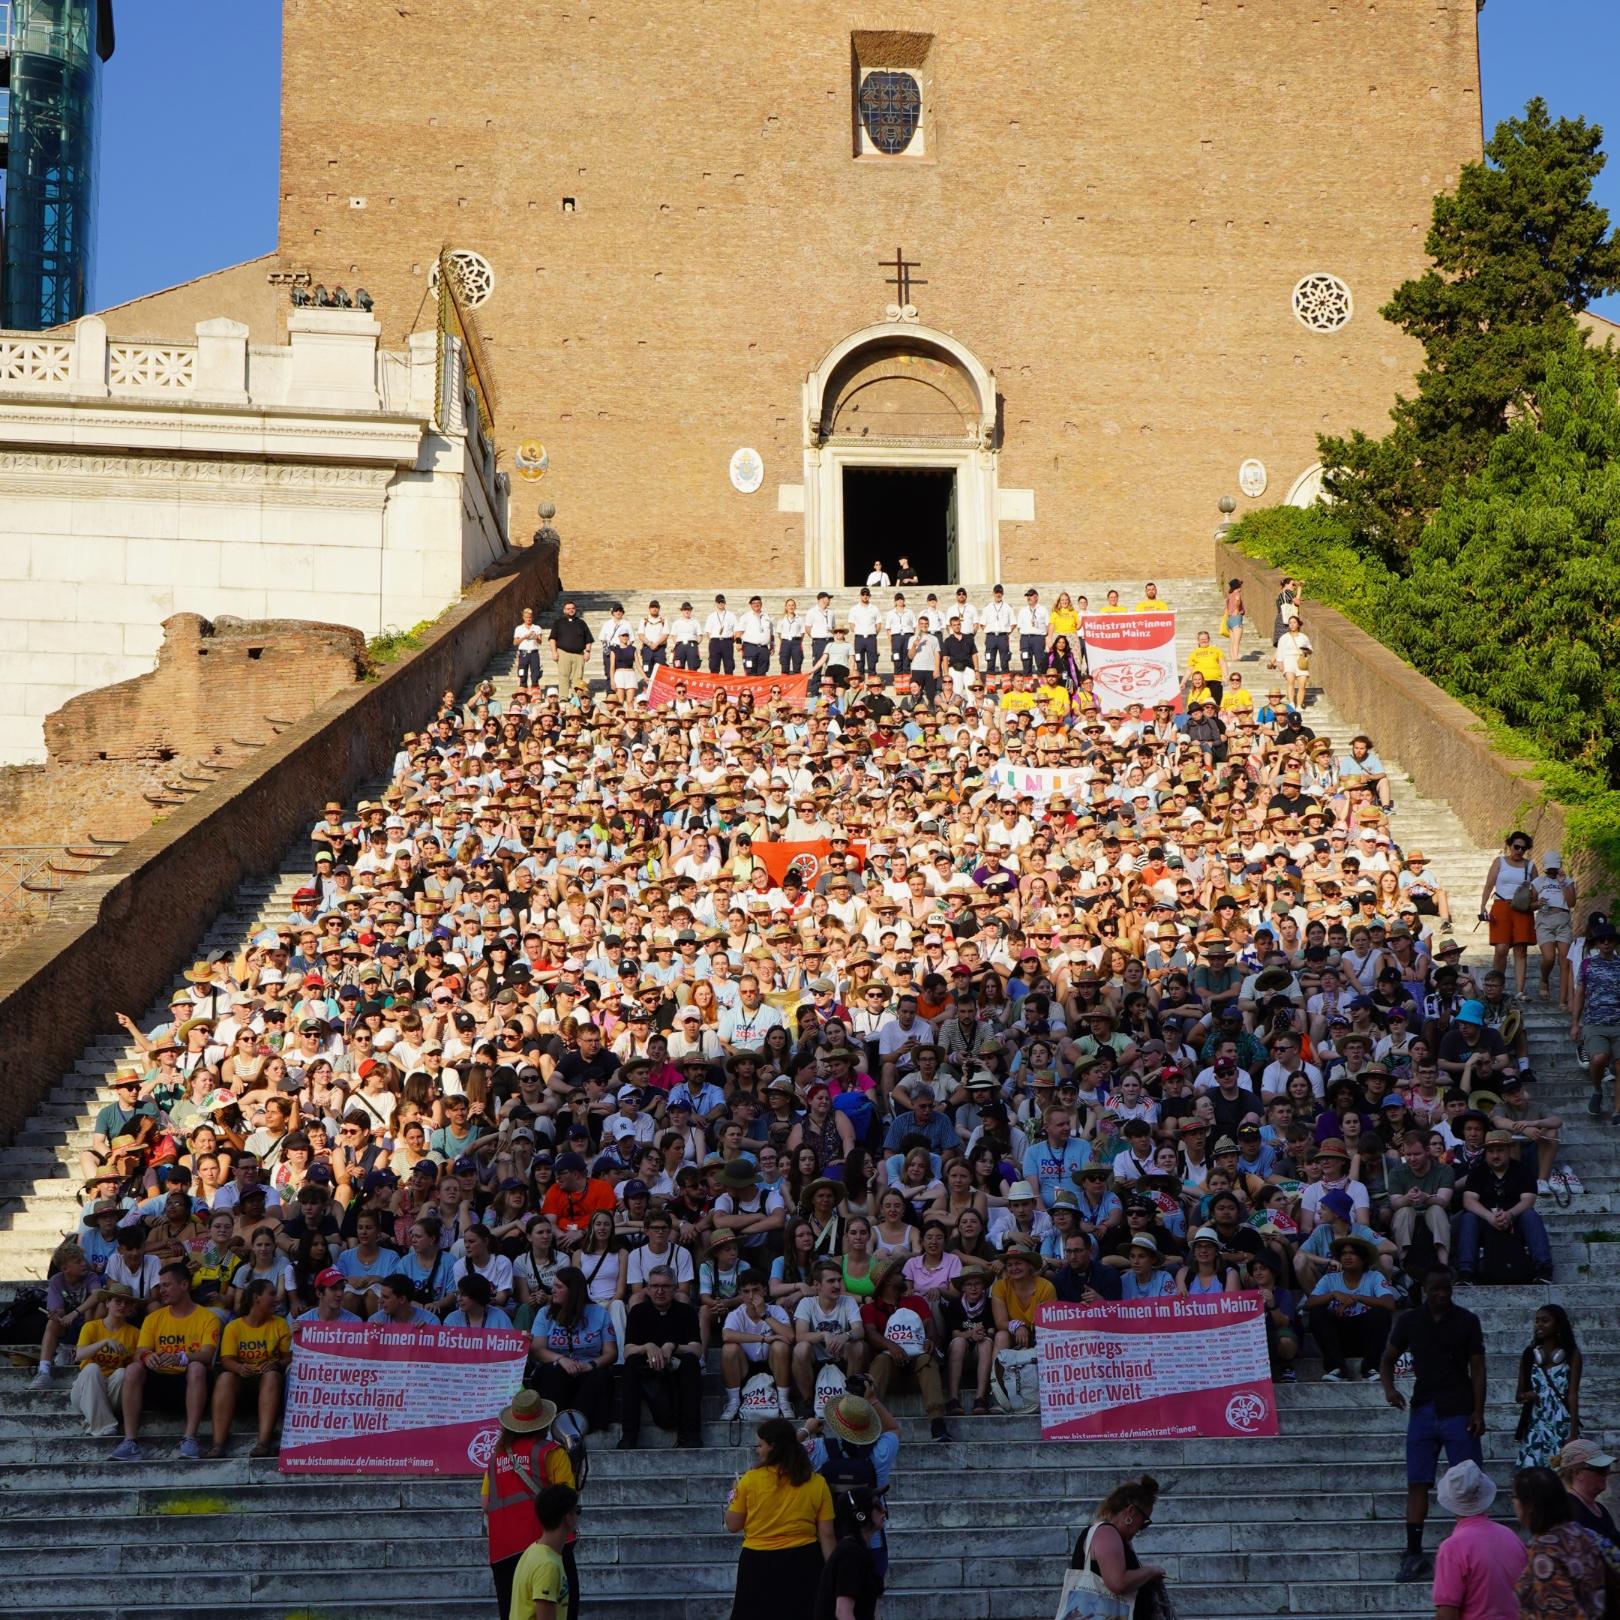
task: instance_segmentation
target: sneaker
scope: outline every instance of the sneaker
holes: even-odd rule
[[[52,1386],[52,1374],[50,1368],[45,1368],[38,1371],[27,1387],[30,1392],[45,1392],[50,1390]]]
[[[1409,1553],[1403,1555],[1396,1577],[1397,1582],[1410,1583],[1424,1579],[1426,1570],[1426,1556],[1421,1552]]]
[[[1321,1381],[1324,1383],[1331,1383],[1336,1384],[1344,1382],[1344,1373],[1336,1368],[1325,1372]]]
[[[1611,1125],[1620,1126],[1620,1108],[1610,1115],[1610,1121]]]
[[[1553,1267],[1549,1265],[1537,1269],[1533,1276],[1532,1281],[1537,1284],[1550,1284],[1553,1280]]]
[[[720,1417],[722,1421],[726,1421],[737,1416],[740,1409],[741,1389],[728,1389],[725,1395]]]
[[[1381,1382],[1381,1376],[1379,1372],[1375,1371],[1366,1371],[1362,1377],[1362,1383],[1376,1384]]]
[[[184,1460],[198,1460],[202,1454],[198,1440],[194,1437],[184,1437],[180,1443],[177,1455]]]
[[[1537,1180],[1536,1189],[1539,1196],[1545,1196],[1550,1195],[1552,1189],[1548,1179],[1542,1178]]]
[[[1473,1274],[1458,1271],[1454,1275],[1454,1287],[1461,1288],[1470,1288],[1475,1286],[1475,1278]]]
[[[145,1454],[136,1440],[126,1438],[117,1446],[111,1454],[111,1460],[126,1462],[141,1460]]]
[[[1291,1365],[1284,1367],[1278,1376],[1278,1381],[1291,1384],[1297,1382],[1297,1369]]]
[[[777,1404],[780,1415],[790,1421],[795,1421],[796,1417],[791,1390],[778,1388],[777,1393]]]
[[[1594,1117],[1601,1117],[1604,1111],[1602,1091],[1593,1091],[1590,1095],[1586,1105],[1588,1113]]]
[[[959,1398],[947,1401],[945,1408],[945,1415],[959,1417],[963,1415],[963,1409]]]

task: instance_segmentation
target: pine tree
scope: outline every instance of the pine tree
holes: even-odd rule
[[[1464,166],[1455,191],[1436,196],[1426,248],[1434,267],[1399,288],[1380,314],[1424,345],[1416,396],[1397,399],[1389,434],[1376,441],[1361,433],[1319,440],[1326,492],[1340,505],[1360,548],[1394,566],[1412,549],[1449,486],[1459,486],[1485,465],[1493,444],[1519,410],[1534,410],[1548,355],[1580,332],[1574,317],[1596,297],[1620,289],[1620,244],[1610,232],[1607,212],[1591,200],[1591,186],[1605,164],[1601,129],[1579,118],[1552,120],[1539,97],[1528,104],[1523,118],[1503,120],[1485,148],[1485,161]]]

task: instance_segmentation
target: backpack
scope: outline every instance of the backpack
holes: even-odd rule
[[[739,1417],[755,1421],[762,1421],[779,1415],[776,1390],[773,1377],[769,1371],[760,1371],[749,1376],[742,1387],[739,1411]]]
[[[814,1415],[819,1418],[823,1416],[826,1405],[846,1393],[845,1375],[837,1362],[827,1362],[819,1369],[816,1379],[813,1398]]]
[[[1032,1348],[1021,1350],[1003,1350],[996,1355],[989,1390],[991,1402],[1000,1412],[1011,1414],[1029,1414],[1039,1411],[1039,1369],[1038,1352]]]
[[[872,1446],[851,1446],[827,1432],[821,1436],[827,1457],[819,1471],[826,1480],[833,1494],[861,1491],[877,1494],[877,1479]]]
[[[583,1414],[575,1409],[568,1409],[558,1413],[550,1428],[550,1437],[566,1452],[573,1470],[575,1491],[583,1493],[589,1470],[589,1458],[585,1440],[589,1426]]]
[[[0,1345],[38,1345],[42,1339],[49,1318],[45,1309],[46,1293],[44,1287],[26,1286],[17,1289],[11,1301],[0,1309]]]

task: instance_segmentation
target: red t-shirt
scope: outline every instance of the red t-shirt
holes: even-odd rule
[[[611,1184],[599,1179],[588,1179],[585,1188],[578,1194],[570,1194],[555,1183],[547,1190],[541,1211],[552,1218],[559,1230],[568,1231],[584,1229],[596,1211],[605,1211],[613,1215],[616,1209],[616,1200]]]

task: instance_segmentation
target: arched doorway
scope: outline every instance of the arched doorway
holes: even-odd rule
[[[866,328],[834,347],[807,380],[805,395],[806,584],[831,588],[863,580],[876,560],[893,574],[899,556],[906,555],[926,583],[992,584],[1000,567],[996,529],[996,396],[993,376],[954,338],[912,322],[896,321]]]

